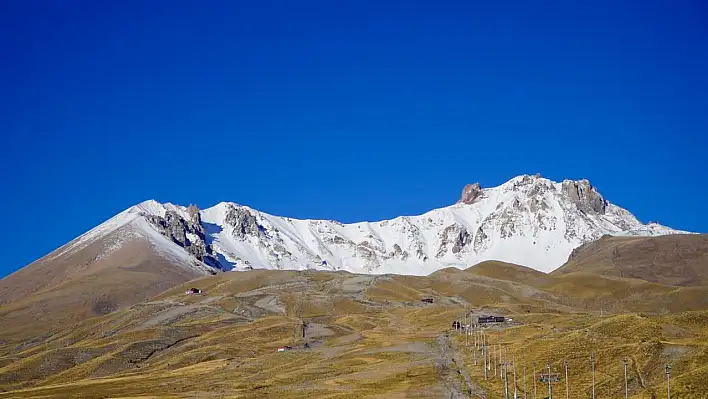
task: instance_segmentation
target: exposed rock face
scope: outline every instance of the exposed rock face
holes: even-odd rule
[[[584,179],[579,181],[574,181],[566,180],[562,182],[562,190],[577,207],[584,212],[588,213],[605,214],[607,203],[599,192],[590,183],[587,179]]]
[[[187,209],[187,212],[189,216],[190,222],[201,226],[201,217],[199,212],[199,208],[195,205],[191,203]]]
[[[256,246],[265,253],[269,263],[277,268],[282,268],[284,262],[297,260],[286,244],[282,235],[278,228],[269,223],[267,219],[262,217],[256,212],[247,207],[234,205],[232,203],[227,210],[224,222],[231,227],[231,235],[235,240],[245,242]],[[306,257],[305,265],[320,265],[322,261],[321,257],[299,243],[292,243],[295,245],[297,252],[302,254]],[[323,256],[328,251],[322,251]]]
[[[202,225],[197,206],[191,206],[187,209],[190,220],[186,220],[176,212],[172,210],[166,210],[164,218],[157,215],[144,214],[146,220],[152,224],[158,232],[182,247],[197,259],[213,267],[221,269],[222,267],[214,255],[211,245],[207,244],[205,237],[205,231]]]
[[[433,210],[421,215],[399,217],[377,222],[359,222],[348,224],[325,220],[302,220],[266,214],[246,206],[225,202],[212,209],[199,211],[197,207],[181,208],[173,206],[162,208],[152,203],[146,205],[147,213],[163,216],[164,221],[158,221],[164,234],[196,256],[215,255],[228,269],[241,270],[245,268],[299,269],[312,268],[350,271],[360,273],[428,273],[447,266],[465,267],[483,260],[493,259],[522,264],[544,271],[549,271],[565,262],[573,249],[584,243],[595,240],[603,234],[622,235],[652,235],[671,234],[673,230],[659,225],[644,225],[627,211],[607,202],[587,180],[555,182],[537,175],[520,175],[496,187],[482,189],[478,183],[465,186],[456,205]]]
[[[445,228],[440,234],[440,243],[436,257],[442,257],[448,250],[448,246],[452,245],[451,252],[456,254],[462,251],[472,240],[472,235],[462,226],[458,224],[454,224]]]
[[[231,206],[226,215],[225,222],[233,227],[233,236],[238,239],[243,239],[248,236],[255,236],[261,238],[268,238],[265,228],[259,224],[255,214],[245,207],[239,207]]]
[[[472,184],[467,184],[463,189],[461,197],[458,203],[471,204],[482,194],[482,189],[480,183],[474,183]]]
[[[396,258],[404,261],[409,258],[409,254],[407,251],[403,251],[399,244],[394,244],[393,246],[393,250],[388,254],[387,259],[388,259]]]

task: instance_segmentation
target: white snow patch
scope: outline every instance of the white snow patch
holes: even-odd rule
[[[480,197],[471,204],[456,204],[414,216],[403,216],[388,220],[347,224],[329,220],[301,220],[271,215],[246,206],[223,202],[200,212],[208,243],[224,268],[243,270],[250,268],[344,270],[355,273],[425,275],[446,267],[465,268],[486,260],[496,260],[524,265],[543,272],[550,272],[563,264],[574,248],[607,234],[651,236],[684,233],[655,223],[643,225],[627,210],[608,203],[604,214],[582,212],[563,191],[562,184],[538,177],[519,176],[497,187],[483,189]],[[139,213],[163,216],[169,209],[188,219],[186,207],[170,204],[163,204],[150,200],[132,207],[78,238],[55,256],[82,248],[94,240],[130,223],[163,255],[190,269],[208,272],[209,268],[155,230]],[[231,209],[242,213],[249,226],[234,227],[225,220]],[[196,236],[187,234],[189,241],[196,241]],[[258,225],[254,232],[252,220]]]

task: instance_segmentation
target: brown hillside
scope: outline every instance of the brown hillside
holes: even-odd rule
[[[575,250],[567,263],[550,274],[556,276],[574,272],[593,273],[605,276],[639,279],[658,284],[676,286],[708,286],[708,235],[672,235],[656,237],[604,237],[594,242],[582,246]]]
[[[0,333],[0,339],[21,338],[34,333],[52,331],[90,317],[105,314],[145,300],[171,287],[200,276],[197,272],[184,268],[158,255],[147,241],[137,238],[125,243],[105,257],[97,256],[116,239],[117,231],[78,251],[55,256],[63,249],[58,250],[6,277],[0,281],[0,317],[3,327]],[[28,329],[28,321],[37,320],[42,322]]]
[[[548,275],[542,272],[527,267],[514,264],[497,261],[485,261],[466,269],[465,271],[475,275],[484,276],[496,279],[511,281],[524,284],[535,287],[543,286],[548,283],[549,279]]]
[[[81,322],[49,336],[38,336],[21,344],[0,342],[0,398],[64,398],[129,397],[179,398],[198,397],[296,398],[309,397],[348,398],[457,398],[503,397],[503,382],[490,368],[491,378],[486,379],[478,362],[482,353],[474,348],[475,339],[449,330],[451,322],[468,310],[476,314],[507,314],[514,322],[485,329],[487,340],[520,367],[515,369],[517,390],[531,392],[533,362],[540,366],[550,362],[554,372],[560,371],[564,360],[569,361],[571,387],[569,399],[588,399],[591,375],[588,358],[590,351],[596,352],[598,397],[615,398],[623,396],[622,357],[630,358],[629,394],[632,399],[647,399],[665,392],[663,364],[673,364],[672,393],[679,398],[702,398],[708,388],[705,366],[708,337],[708,316],[705,311],[672,313],[660,315],[594,313],[563,304],[574,299],[566,295],[607,295],[633,284],[669,297],[673,291],[698,288],[661,286],[644,281],[575,273],[549,278],[549,292],[512,281],[505,281],[466,272],[445,272],[426,277],[361,275],[339,272],[256,271],[211,275],[171,288],[151,300]],[[201,288],[201,295],[184,295],[187,287]],[[421,303],[420,297],[434,297],[434,304]],[[302,321],[309,323],[305,339],[301,333]],[[562,381],[554,386],[555,392],[563,392]],[[24,328],[33,329],[40,321],[29,322]],[[275,349],[288,345],[293,349],[281,352]],[[581,290],[571,284],[585,284]]]

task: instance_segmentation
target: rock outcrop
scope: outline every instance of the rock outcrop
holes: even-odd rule
[[[164,217],[148,214],[143,215],[149,223],[151,223],[158,232],[182,247],[194,257],[210,266],[217,268],[222,269],[222,266],[217,259],[212,248],[206,241],[206,237],[204,227],[202,226],[198,208],[191,204],[187,211],[189,220],[185,219],[175,211],[171,210],[167,210]]]
[[[471,204],[482,195],[482,189],[480,183],[475,183],[471,184],[467,184],[463,189],[460,200],[459,199],[458,203]]]
[[[600,193],[590,183],[587,179],[582,179],[584,180],[576,181],[566,180],[562,182],[562,190],[568,197],[581,211],[588,213],[605,214],[607,203]]]
[[[466,228],[458,224],[452,224],[440,232],[440,242],[436,256],[437,257],[441,257],[446,254],[450,245],[451,245],[451,251],[454,255],[460,252],[472,241],[472,235],[468,232]]]
[[[241,207],[231,206],[226,215],[225,222],[233,227],[233,238],[242,239],[249,236],[255,236],[264,239],[268,238],[265,228],[259,224],[258,220],[255,214],[245,207]]]

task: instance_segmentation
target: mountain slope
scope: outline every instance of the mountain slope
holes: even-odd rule
[[[344,272],[261,270],[208,276],[175,287],[146,302],[82,322],[51,335],[20,342],[3,342],[0,330],[0,398],[33,398],[160,397],[267,397],[290,398],[315,397],[466,397],[454,393],[466,370],[471,378],[468,388],[482,387],[488,398],[504,398],[502,380],[489,369],[491,378],[484,378],[480,352],[474,352],[476,337],[450,332],[451,322],[472,310],[472,320],[483,313],[512,317],[513,323],[483,329],[495,355],[503,345],[505,358],[517,363],[514,381],[527,380],[529,398],[533,384],[533,365],[550,363],[554,373],[562,370],[564,360],[569,362],[570,399],[588,399],[591,375],[590,354],[596,355],[598,397],[617,398],[624,394],[622,358],[631,358],[632,365],[628,388],[632,398],[649,398],[666,392],[663,364],[672,364],[672,395],[682,398],[704,398],[707,387],[705,360],[708,352],[708,314],[697,295],[692,303],[686,303],[683,295],[669,295],[673,291],[685,291],[696,287],[668,287],[637,280],[585,274],[580,290],[567,280],[576,273],[559,276],[541,274],[520,266],[485,264],[464,271],[450,268],[425,276],[357,275]],[[528,276],[551,283],[551,291],[488,276],[500,269],[515,280]],[[588,310],[576,295],[605,298],[617,306],[602,313]],[[671,300],[664,315],[625,313],[657,307],[664,297]],[[188,287],[201,288],[202,295],[184,295]],[[445,361],[445,354],[460,360],[456,365]],[[28,329],[41,325],[42,320],[33,320]],[[420,298],[434,298],[433,304],[421,302]],[[644,292],[643,298],[636,298],[638,288]],[[303,321],[307,327],[305,336],[301,335]],[[498,366],[503,358],[493,355]],[[291,350],[276,351],[287,345]]]
[[[655,236],[682,232],[655,223],[641,224],[631,213],[605,200],[587,180],[554,182],[539,176],[521,175],[497,187],[483,189],[478,184],[466,185],[458,203],[416,216],[403,216],[390,220],[347,224],[322,220],[301,220],[271,215],[242,205],[224,202],[204,210],[149,201],[131,207],[44,258],[0,281],[0,305],[100,270],[121,265],[112,254],[133,242],[147,242],[152,255],[180,269],[180,273],[195,276],[222,270],[247,270],[252,268],[344,270],[357,273],[424,275],[449,267],[463,269],[483,261],[492,260],[524,265],[543,272],[550,272],[565,263],[574,248],[604,236]]]
[[[597,241],[586,244],[574,250],[568,262],[553,272],[553,276],[576,272],[584,272],[610,276],[640,279],[654,283],[666,285],[691,286],[708,286],[708,235],[702,234],[696,235],[671,235],[659,237],[604,237]]]
[[[166,213],[170,207],[150,201],[130,208],[55,251],[10,275],[0,280],[0,306],[0,317],[5,335],[10,335],[14,331],[22,332],[28,319],[41,318],[47,331],[92,316],[108,313],[121,307],[142,301],[178,284],[212,272],[212,268],[197,259],[178,245],[156,231],[142,215],[146,212],[153,214]]]
[[[436,270],[448,267],[464,268],[486,260],[495,260],[524,265],[543,272],[550,272],[564,263],[574,248],[607,234],[629,236],[654,236],[681,232],[653,223],[644,225],[627,211],[606,201],[587,180],[555,182],[536,176],[522,175],[494,188],[483,189],[477,184],[466,186],[459,201],[454,205],[434,210],[418,216],[404,216],[385,221],[344,224],[335,221],[303,220],[275,216],[233,203],[222,203],[200,212],[206,233],[206,239],[223,269],[243,270],[252,268],[345,270],[358,273],[426,275]]]

